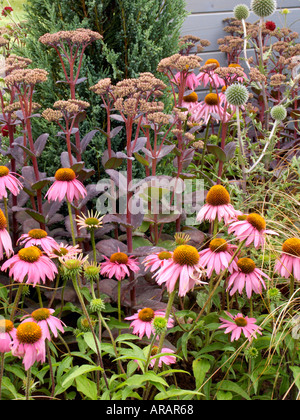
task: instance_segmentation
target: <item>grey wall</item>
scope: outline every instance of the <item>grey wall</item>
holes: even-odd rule
[[[187,0],[187,9],[190,14],[187,18],[182,28],[182,35],[187,35],[191,34],[199,37],[203,39],[208,39],[211,43],[210,47],[205,48],[205,52],[200,54],[204,61],[209,58],[216,58],[222,66],[226,64],[225,54],[220,52],[218,48],[217,40],[224,37],[226,34],[223,30],[224,24],[222,20],[228,17],[233,17],[233,8],[238,4],[247,4],[250,9],[251,0]],[[300,33],[300,0],[278,0],[278,9],[287,8],[292,12],[286,16],[288,25],[292,30]],[[284,26],[284,16],[277,12],[267,20],[273,20],[279,26]],[[258,18],[251,12],[248,22],[255,22]]]

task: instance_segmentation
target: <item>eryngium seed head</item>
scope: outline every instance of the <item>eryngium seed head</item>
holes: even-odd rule
[[[262,18],[267,17],[271,15],[276,11],[277,5],[277,1],[275,0],[252,0],[251,4],[251,8],[254,13],[258,16]]]
[[[287,116],[287,111],[285,107],[281,105],[276,105],[278,106],[274,106],[271,110],[271,116],[274,120],[279,121],[283,121]]]
[[[235,106],[242,106],[246,104],[249,98],[249,93],[246,87],[243,85],[239,83],[235,83],[228,87],[225,93],[227,101],[230,105]]]
[[[246,20],[249,16],[250,12],[248,6],[244,4],[240,4],[236,6],[235,7],[233,11],[234,13],[234,17],[238,20]]]

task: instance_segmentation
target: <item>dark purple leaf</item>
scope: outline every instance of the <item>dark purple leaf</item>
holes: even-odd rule
[[[123,128],[123,126],[118,126],[111,130],[110,135],[110,137],[111,139],[115,137]]]
[[[236,142],[231,142],[225,145],[224,151],[226,155],[226,160],[228,161],[234,158],[237,146]]]
[[[42,153],[45,147],[47,141],[49,137],[49,134],[47,133],[43,133],[45,134],[40,135],[36,141],[34,145],[35,147],[36,156],[38,157],[41,156]]]
[[[127,246],[123,243],[122,242],[112,238],[110,239],[102,240],[96,244],[96,247],[99,253],[109,257],[114,253],[119,252],[117,251],[124,252],[124,253],[128,252]]]
[[[61,155],[61,164],[63,168],[70,168],[71,166],[69,158],[68,152],[62,152]],[[73,162],[73,164],[77,163],[77,162],[76,158],[72,156]]]
[[[75,84],[76,85],[78,85],[82,83],[88,79],[85,77],[84,77],[77,79],[77,80]]]
[[[89,144],[90,142],[93,138],[98,131],[99,133],[99,130],[97,129],[95,129],[86,134],[84,137],[81,141],[81,152],[84,152]]]

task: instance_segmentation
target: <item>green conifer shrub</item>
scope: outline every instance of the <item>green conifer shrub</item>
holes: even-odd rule
[[[98,127],[105,130],[105,121],[100,100],[89,88],[102,78],[110,76],[115,83],[123,78],[135,77],[141,72],[149,71],[155,73],[158,62],[164,57],[169,56],[177,52],[181,26],[187,14],[184,0],[29,0],[25,7],[26,13],[26,47],[16,52],[33,60],[34,67],[43,68],[49,72],[48,82],[42,85],[37,92],[37,98],[43,109],[51,107],[55,101],[69,98],[69,87],[63,83],[64,77],[56,52],[39,42],[39,37],[47,32],[54,33],[61,30],[72,30],[80,27],[87,28],[100,33],[103,37],[103,42],[94,43],[86,50],[80,77],[85,77],[86,81],[77,86],[76,90],[78,97],[91,103],[85,122],[80,124],[81,136]],[[61,138],[56,136],[57,127],[48,123],[41,118],[34,121],[34,131],[37,137],[41,132],[50,132],[50,137],[47,152],[43,154],[44,168],[49,174],[60,165],[60,153],[65,147]],[[93,166],[101,170],[101,153],[105,148],[105,137],[97,133],[84,155],[87,167],[91,161]],[[117,150],[122,140],[122,133],[114,138],[114,145]]]

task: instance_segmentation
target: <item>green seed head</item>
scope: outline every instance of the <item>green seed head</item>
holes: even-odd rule
[[[105,304],[101,298],[97,298],[99,299],[92,299],[90,303],[90,308],[92,312],[100,312],[104,310],[105,308]]]
[[[254,13],[261,18],[267,17],[270,16],[275,13],[275,12],[277,8],[277,1],[275,0],[252,0],[251,4],[251,8]]]
[[[259,351],[254,347],[249,347],[249,348],[245,350],[245,356],[249,359],[254,359],[258,357],[259,353]]]
[[[228,103],[233,106],[242,106],[246,104],[249,98],[249,93],[246,87],[243,85],[239,83],[234,83],[226,89],[225,95]]]
[[[271,302],[278,303],[280,301],[281,297],[281,293],[279,289],[275,288],[270,288],[267,293],[268,297]]]
[[[249,16],[250,12],[248,6],[244,4],[240,4],[236,6],[235,7],[233,11],[234,13],[234,17],[238,20],[246,20]]]
[[[167,321],[165,318],[161,317],[155,317],[152,322],[152,324],[155,330],[156,334],[160,335],[161,334],[167,329]]]

